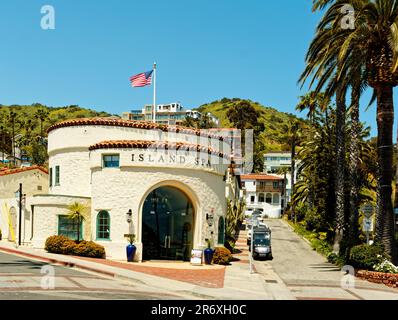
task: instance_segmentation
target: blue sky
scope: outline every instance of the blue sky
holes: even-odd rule
[[[52,106],[61,106],[74,104],[116,114],[139,107],[152,101],[152,87],[130,88],[128,79],[131,75],[150,70],[154,61],[158,63],[157,103],[165,103],[177,101],[190,108],[225,97],[236,97],[247,98],[286,112],[296,113],[294,109],[300,95],[306,93],[297,86],[297,80],[304,66],[304,57],[319,17],[311,12],[311,0],[272,1],[268,0],[168,0],[154,0],[148,1],[126,0],[102,1],[94,0],[14,0],[0,2],[0,37],[2,45],[0,52],[0,104],[30,104],[37,102]],[[44,31],[40,28],[41,7],[47,4],[55,7],[56,29]],[[362,119],[372,126],[372,133],[376,134],[375,117],[375,106],[368,111],[362,111]]]

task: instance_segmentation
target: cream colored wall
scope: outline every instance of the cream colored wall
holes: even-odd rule
[[[110,258],[119,259],[125,259],[125,248],[127,243],[123,235],[129,233],[129,226],[126,220],[126,213],[130,208],[133,213],[133,230],[137,237],[137,261],[142,258],[141,225],[142,204],[148,194],[157,187],[164,186],[174,186],[185,192],[191,199],[194,205],[196,217],[194,236],[194,247],[205,247],[205,238],[212,237],[214,244],[217,240],[217,222],[220,215],[225,216],[226,209],[225,192],[225,183],[221,176],[206,172],[183,169],[151,168],[135,168],[131,167],[119,169],[97,169],[93,171],[92,204],[92,228],[95,233],[96,223],[95,216],[102,210],[109,211],[111,218],[111,228],[110,232],[111,242],[105,241],[99,242],[107,248],[107,252]],[[208,227],[205,216],[214,210],[214,223],[212,227]],[[214,231],[211,237],[210,231]]]
[[[217,138],[211,139],[190,134],[168,132],[164,132],[160,130],[150,130],[125,127],[111,126],[75,126],[71,127],[62,127],[51,131],[48,136],[48,151],[51,158],[53,153],[62,149],[75,148],[79,147],[86,148],[89,146],[102,141],[117,140],[138,140],[159,141],[182,142],[212,146],[215,150],[226,153],[229,153],[230,147],[228,143],[221,141]]]
[[[69,150],[66,152],[54,154],[49,160],[49,167],[53,169],[53,182],[49,193],[55,195],[83,196],[90,197],[91,193],[91,181],[90,177],[91,175],[89,161],[89,154],[88,150],[84,151],[74,150]],[[59,185],[55,185],[55,167],[60,166],[60,181]]]
[[[28,196],[32,196],[36,194],[43,194],[48,193],[48,175],[40,170],[32,170],[1,176],[0,177],[0,199],[4,199],[11,198],[15,197],[15,193],[19,188],[19,184],[22,183],[23,185],[23,193]],[[42,186],[42,191],[38,190],[38,186]]]
[[[158,130],[149,130],[112,126],[77,126],[71,127],[58,128],[50,132],[48,137],[49,167],[53,169],[53,185],[50,189],[49,193],[55,195],[85,196],[89,197],[91,193],[91,174],[89,169],[91,156],[95,157],[96,154],[88,152],[88,147],[96,143],[107,140],[133,140],[176,141],[194,143],[209,144],[216,150],[227,152],[231,149],[228,143],[213,139],[180,133],[169,133]],[[214,169],[220,171],[224,170],[226,160],[213,156],[212,163],[220,163],[219,168]],[[55,176],[55,167],[60,165],[60,182],[59,186],[54,186]],[[126,162],[128,161],[131,153],[126,153]],[[99,163],[101,167],[101,161],[95,160],[97,164]]]
[[[91,215],[89,214],[91,211],[91,199],[80,197],[56,196],[43,195],[41,196],[36,196],[32,199],[32,203],[34,206],[34,232],[32,242],[33,246],[39,248],[44,248],[45,240],[50,236],[58,234],[58,215],[66,215],[68,211],[67,207],[73,203],[78,202],[84,204],[88,209],[88,213],[86,216],[86,220],[83,224],[84,228],[84,240],[92,240],[91,235]]]

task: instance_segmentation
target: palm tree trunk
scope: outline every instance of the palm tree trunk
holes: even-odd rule
[[[395,230],[392,200],[392,188],[393,168],[392,164],[393,156],[393,143],[392,138],[394,117],[393,100],[393,87],[390,85],[376,87],[377,99],[377,114],[378,136],[378,160],[380,167],[379,183],[380,191],[378,194],[379,202],[379,206],[377,214],[377,232],[376,239],[384,245],[385,252],[391,256],[393,262],[396,263],[397,259],[396,253],[397,249],[395,243]]]
[[[296,140],[295,133],[292,140],[291,151],[291,198],[292,198],[294,193],[295,175],[295,154],[296,144]],[[295,212],[295,205],[292,200],[291,203],[291,213],[293,218],[294,216],[294,220],[295,224],[297,222],[297,218]]]
[[[336,175],[336,183],[335,187],[336,199],[335,231],[335,236],[333,249],[334,253],[339,254],[340,252],[340,245],[344,235],[345,216],[344,193],[345,177],[344,173],[345,165],[345,119],[346,113],[345,96],[345,92],[342,88],[338,88],[336,94]]]
[[[359,154],[359,136],[360,132],[359,111],[360,83],[357,79],[352,87],[351,98],[351,130],[350,153],[349,173],[350,185],[350,205],[349,228],[349,248],[357,244],[359,237],[359,231],[358,220],[359,216],[358,207],[359,187],[358,178]]]

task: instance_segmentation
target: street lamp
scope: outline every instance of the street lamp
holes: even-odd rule
[[[126,214],[126,221],[129,223],[131,223],[132,219],[132,211],[130,208]]]

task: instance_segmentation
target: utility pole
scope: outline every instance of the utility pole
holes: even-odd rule
[[[19,237],[18,244],[20,247],[21,243],[22,227],[22,199],[23,195],[22,190],[22,183],[20,183],[19,186]]]

